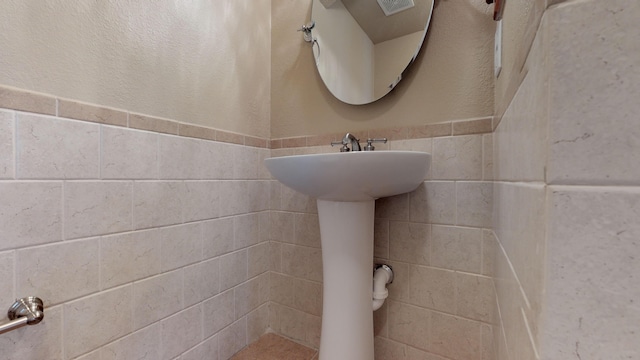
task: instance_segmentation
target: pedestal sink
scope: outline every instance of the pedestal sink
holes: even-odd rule
[[[373,346],[372,273],[375,199],[410,192],[423,182],[430,164],[431,157],[429,153],[406,151],[365,151],[353,152],[289,156],[265,159],[265,165],[274,177],[285,185],[304,194],[317,198],[321,237],[323,269],[323,304],[322,325],[319,360],[374,360]]]

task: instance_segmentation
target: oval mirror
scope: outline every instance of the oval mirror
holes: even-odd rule
[[[313,51],[318,71],[326,86],[335,97],[348,104],[359,105],[373,102],[381,98],[391,91],[402,78],[402,73],[415,59],[421,47],[429,25],[435,0],[313,0],[312,11],[312,19],[315,23],[311,33],[313,40]]]

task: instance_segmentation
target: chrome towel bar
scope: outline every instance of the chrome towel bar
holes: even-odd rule
[[[25,325],[31,325],[38,324],[44,317],[44,309],[42,299],[35,297],[26,297],[15,301],[8,310],[8,317],[10,321],[0,325],[0,333],[7,332],[16,329]]]

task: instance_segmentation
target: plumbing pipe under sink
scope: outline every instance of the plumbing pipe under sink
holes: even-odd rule
[[[374,272],[373,279],[373,311],[377,310],[383,305],[385,300],[388,296],[388,291],[385,285],[392,283],[393,279],[393,272],[390,266],[383,264],[377,266]]]

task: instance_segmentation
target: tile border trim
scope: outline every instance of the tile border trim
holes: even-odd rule
[[[361,138],[376,138],[385,137],[391,141],[405,140],[477,134],[485,134],[492,133],[494,129],[492,125],[493,116],[453,121],[416,126],[381,128],[354,132],[354,135]],[[270,140],[270,148],[275,149],[294,148],[327,145],[331,142],[340,140],[345,133],[331,133],[327,134],[283,138],[279,138]]]
[[[223,142],[259,148],[276,149],[305,147],[327,145],[332,141],[338,141],[344,133],[332,133],[316,135],[269,139],[192,124],[177,121],[78,101],[11,87],[0,84],[0,107],[17,111],[23,111],[109,125],[186,137]],[[363,138],[385,137],[390,140],[407,140],[451,136],[492,133],[497,125],[493,116],[413,126],[374,129],[355,132],[356,136]]]
[[[145,115],[124,110],[97,105],[16,88],[0,85],[0,108],[54,116],[83,121],[174,135],[248,146],[260,148],[269,148],[269,139],[231,132],[213,128],[180,122],[175,120]]]

